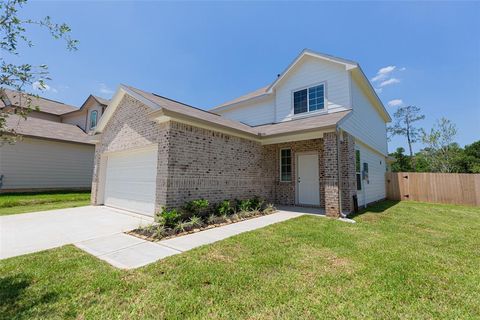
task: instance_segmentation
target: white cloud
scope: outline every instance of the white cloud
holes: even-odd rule
[[[381,88],[374,88],[377,94],[382,93],[383,89]]]
[[[403,100],[399,99],[395,99],[391,100],[387,103],[389,107],[397,107],[403,105]]]
[[[380,68],[377,72],[376,76],[371,79],[372,82],[375,82],[380,81],[386,79],[391,72],[393,72],[396,68],[396,66],[385,66],[387,67]]]
[[[396,78],[390,78],[390,79],[383,81],[379,84],[379,87],[383,87],[394,84],[400,83],[400,80]]]
[[[100,83],[99,85],[98,92],[99,92],[106,95],[110,95],[114,93],[113,89],[109,88],[105,83]]]
[[[45,83],[41,84],[40,81],[36,81],[32,84],[32,88],[36,91],[46,91],[54,93],[56,93],[59,91],[53,87],[52,87]]]

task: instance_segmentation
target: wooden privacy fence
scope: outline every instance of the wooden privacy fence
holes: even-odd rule
[[[445,203],[480,206],[480,174],[435,173],[420,173],[398,172],[386,172],[386,179],[387,198],[393,200],[401,200],[420,201],[438,203]]]

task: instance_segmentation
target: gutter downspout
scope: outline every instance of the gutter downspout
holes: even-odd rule
[[[338,126],[338,124],[336,125],[337,143],[337,162],[338,182],[338,190],[339,194],[338,197],[339,201],[338,205],[339,209],[339,213],[341,218],[345,218],[346,216],[347,215],[343,214],[342,206],[342,202],[341,183],[341,169],[340,142],[340,136],[341,130]]]

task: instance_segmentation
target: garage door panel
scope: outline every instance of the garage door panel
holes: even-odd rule
[[[104,204],[111,206],[146,214],[153,215],[155,207],[156,175],[157,167],[157,148],[150,148],[148,149],[131,151],[108,155],[107,162],[106,179]]]

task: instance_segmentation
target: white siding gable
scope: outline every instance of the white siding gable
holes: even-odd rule
[[[328,112],[332,112],[350,109],[349,77],[348,72],[344,65],[324,60],[309,56],[304,56],[281,82],[275,87],[276,103],[276,122],[291,120],[293,117],[293,92],[299,89],[324,82],[326,86],[326,105]]]
[[[353,107],[353,111],[340,125],[340,127],[364,143],[386,156],[387,152],[386,124],[385,122],[361,88],[357,81],[352,78],[351,84]]]
[[[229,119],[238,121],[252,126],[271,123],[275,122],[274,105],[273,96],[268,96],[268,97],[248,102],[248,101],[245,102],[233,107],[226,110],[217,112],[219,114]]]

